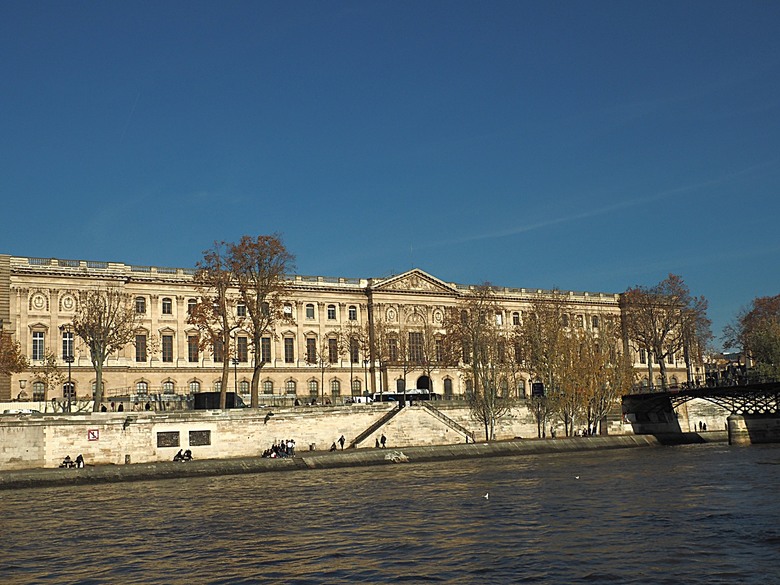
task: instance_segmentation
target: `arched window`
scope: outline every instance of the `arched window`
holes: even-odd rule
[[[221,387],[222,383],[221,378],[220,380],[216,380],[214,383],[214,391],[217,392],[221,392]]]
[[[400,378],[396,380],[396,391],[399,392],[404,392],[405,390],[405,383],[404,379]]]
[[[512,315],[512,324],[516,326],[521,324],[520,323],[520,313],[518,312],[513,312]]]
[[[352,305],[348,307],[348,319],[351,321],[356,321],[357,319],[357,310],[356,306]]]
[[[40,402],[45,400],[45,385],[42,381],[37,381],[32,383],[32,400]]]
[[[517,384],[517,394],[519,398],[526,398],[526,385],[524,380],[519,380]]]
[[[162,299],[162,314],[167,315],[171,315],[172,313],[172,305],[173,307],[172,299],[168,297],[166,297]]]
[[[314,320],[315,316],[315,308],[314,304],[310,303],[308,303],[305,307],[305,315],[307,320]]]
[[[341,395],[340,382],[339,380],[335,379],[331,381],[331,394],[333,397],[337,397]]]
[[[196,393],[200,392],[200,382],[198,381],[191,381],[189,384],[189,391],[192,393]]]
[[[327,306],[327,319],[330,320],[335,320],[336,318],[336,306],[332,304]]]
[[[239,389],[239,392],[244,395],[249,394],[250,390],[250,385],[248,381],[246,380],[241,380],[238,385]]]
[[[290,395],[294,395],[297,394],[297,385],[295,381],[296,380],[287,380],[285,386],[285,390],[286,394]]]
[[[309,395],[312,397],[317,397],[319,393],[318,382],[317,380],[311,379],[313,380],[309,380],[308,385]]]
[[[146,396],[148,393],[148,383],[144,381],[140,381],[136,383],[136,394],[140,396]]]
[[[359,379],[353,379],[352,384],[352,395],[355,396],[359,396],[361,393],[361,380]]]
[[[146,314],[146,301],[144,297],[136,297],[135,302],[135,309],[136,313],[141,314]]]
[[[63,386],[63,397],[66,399],[70,398],[70,400],[75,400],[76,398],[75,386],[73,382],[70,383],[66,382]]]
[[[452,399],[453,395],[453,384],[452,379],[446,378],[444,381],[444,395],[446,399]]]
[[[174,394],[175,392],[175,385],[173,381],[168,380],[168,381],[163,382],[162,387],[164,395],[165,394]]]
[[[197,304],[197,300],[193,298],[189,299],[188,300],[187,306],[188,306],[187,310],[188,314],[191,314],[194,310]]]
[[[263,393],[266,394],[273,394],[273,382],[270,380],[265,380],[263,383]]]

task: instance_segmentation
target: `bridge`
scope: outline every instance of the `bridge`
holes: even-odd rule
[[[670,389],[666,391],[624,395],[621,400],[624,419],[630,421],[636,434],[649,434],[682,432],[677,421],[676,410],[684,403],[696,398],[713,403],[729,412],[728,421],[729,443],[736,444],[769,443],[780,442],[780,382],[775,381],[762,383],[751,383],[728,386]]]

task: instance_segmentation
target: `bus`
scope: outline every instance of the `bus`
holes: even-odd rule
[[[441,395],[431,392],[426,389],[409,389],[404,392],[381,392],[374,393],[372,397],[374,402],[402,402],[404,401],[411,402],[419,400],[441,400]]]

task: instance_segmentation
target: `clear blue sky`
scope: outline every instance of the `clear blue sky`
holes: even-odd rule
[[[299,274],[356,277],[383,276],[418,267],[448,282],[618,293],[633,285],[654,285],[671,272],[682,276],[694,294],[708,297],[715,334],[755,297],[780,293],[780,2],[769,1],[485,1],[360,1],[352,2],[5,2],[0,9],[0,186],[2,209],[0,252],[18,255],[116,261],[134,264],[191,267],[214,241],[279,232],[296,257]]]

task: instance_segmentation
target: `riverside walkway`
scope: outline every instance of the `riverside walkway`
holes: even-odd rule
[[[0,472],[0,489],[17,489],[22,488],[182,478],[197,476],[212,476],[357,467],[406,463],[417,463],[485,457],[517,456],[643,447],[655,447],[671,444],[686,444],[727,441],[726,431],[713,431],[702,433],[681,433],[667,436],[631,435],[522,440],[416,447],[377,449],[350,449],[335,451],[309,451],[292,458],[247,458],[195,460],[187,462],[161,462],[123,465],[103,465],[74,469],[40,469]]]

